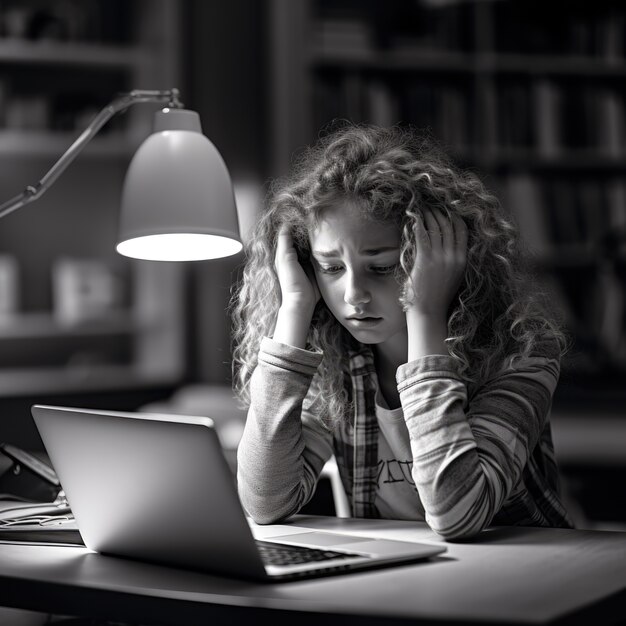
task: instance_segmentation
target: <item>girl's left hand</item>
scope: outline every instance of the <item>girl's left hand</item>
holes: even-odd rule
[[[414,228],[416,249],[414,265],[410,275],[415,296],[408,310],[421,316],[433,318],[447,323],[447,314],[448,308],[459,287],[465,270],[468,233],[466,224],[460,216],[454,214],[451,219],[438,209],[431,209],[423,211],[423,219],[418,219]]]

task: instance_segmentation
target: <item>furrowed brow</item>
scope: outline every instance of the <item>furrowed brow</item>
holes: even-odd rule
[[[312,252],[313,256],[325,258],[329,258],[336,257],[340,255],[338,251],[332,250],[327,251],[319,250],[313,250]]]
[[[380,247],[363,249],[359,252],[366,256],[375,256],[387,252],[394,251],[394,252],[399,250],[399,246],[382,246]],[[340,256],[340,252],[333,250],[313,250],[312,252],[313,256],[324,258],[332,258]]]
[[[394,252],[399,250],[399,246],[380,246],[382,247],[363,249],[365,250],[361,250],[361,253],[368,256],[375,256],[387,252],[394,251]]]

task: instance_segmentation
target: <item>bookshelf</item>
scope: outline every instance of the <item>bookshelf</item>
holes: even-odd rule
[[[0,221],[0,397],[101,392],[176,384],[185,374],[184,301],[184,268],[170,263],[159,264],[123,259],[114,253],[120,192],[125,171],[134,151],[151,130],[153,105],[142,105],[112,119],[42,199]],[[176,0],[71,0],[55,3],[39,0],[6,0],[0,8],[0,197],[7,199],[39,180],[99,111],[120,92],[136,89],[166,89],[179,86],[180,8]]]
[[[533,0],[486,0],[365,3],[352,0],[271,1],[271,34],[272,100],[277,103],[273,125],[273,176],[285,172],[293,153],[316,138],[321,127],[338,118],[384,125],[408,123],[429,128],[460,165],[472,168],[499,197],[519,225],[538,281],[558,304],[574,339],[574,348],[564,365],[570,372],[605,381],[618,379],[626,368],[626,116],[626,48],[626,9],[614,2],[570,3],[567,10]]]

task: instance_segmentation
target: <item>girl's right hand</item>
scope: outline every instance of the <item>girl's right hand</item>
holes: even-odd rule
[[[312,271],[306,271],[299,262],[297,252],[293,244],[292,236],[288,226],[283,223],[278,234],[275,262],[275,269],[277,273],[281,290],[281,308],[287,307],[311,315],[320,297],[319,289]]]

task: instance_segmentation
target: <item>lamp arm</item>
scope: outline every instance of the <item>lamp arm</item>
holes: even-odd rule
[[[99,131],[113,116],[125,110],[136,103],[147,103],[166,102],[170,108],[182,108],[183,104],[179,100],[179,90],[174,88],[170,90],[134,90],[130,92],[121,94],[99,112],[88,126],[67,150],[53,165],[50,169],[36,184],[27,186],[22,193],[0,205],[0,219],[28,203],[37,199],[49,188]]]

